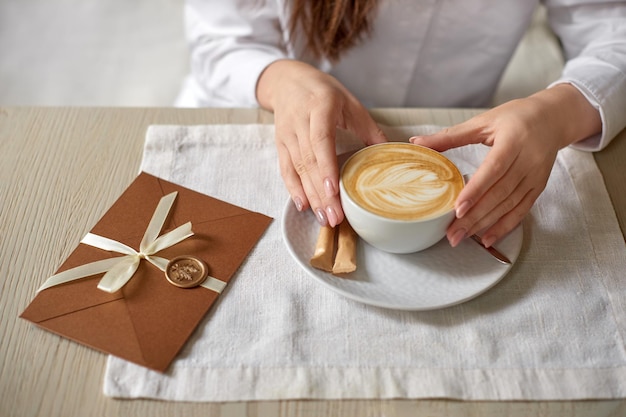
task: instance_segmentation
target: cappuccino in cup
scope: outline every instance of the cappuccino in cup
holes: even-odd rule
[[[366,241],[376,247],[389,252],[404,253],[419,251],[432,245],[443,237],[448,226],[454,218],[454,203],[464,185],[464,179],[458,168],[446,157],[432,149],[407,143],[390,142],[366,147],[350,157],[342,167],[340,183],[340,197],[345,215],[356,232]]]

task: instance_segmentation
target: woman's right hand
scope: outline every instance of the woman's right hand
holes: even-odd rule
[[[386,137],[365,108],[346,88],[333,77],[303,62],[291,60],[278,60],[269,65],[260,76],[257,85],[257,98],[261,106],[274,112],[275,126],[275,138],[282,178],[295,205],[299,211],[311,208],[320,224],[334,226],[340,223],[344,217],[338,194],[339,174],[335,146],[336,128],[347,129],[369,145],[387,141]]]

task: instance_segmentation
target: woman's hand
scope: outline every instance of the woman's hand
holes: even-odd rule
[[[456,220],[448,227],[447,238],[452,246],[456,246],[464,238],[481,231],[483,244],[488,247],[507,234],[521,222],[545,187],[555,161],[558,150],[570,144],[600,132],[601,128],[600,115],[576,88],[568,84],[560,84],[550,89],[544,90],[525,99],[513,100],[479,115],[463,123],[446,129],[433,135],[411,138],[410,142],[433,148],[440,151],[473,143],[480,143],[493,147],[455,202]]]
[[[261,75],[257,84],[257,98],[261,106],[274,112],[276,144],[282,177],[298,211],[311,208],[320,224],[334,226],[344,220],[338,194],[339,175],[335,147],[336,128],[342,128],[352,132],[367,145],[386,141],[384,134],[358,100],[333,77],[305,63],[289,60],[279,60],[269,65]]]

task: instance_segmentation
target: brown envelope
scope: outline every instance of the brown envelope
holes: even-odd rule
[[[42,290],[20,316],[50,331],[96,349],[158,371],[164,372],[220,294],[203,287],[184,289],[170,284],[161,270],[143,259],[136,273],[122,289],[112,294],[96,288],[103,273]],[[205,261],[209,268],[209,275],[228,283],[272,221],[270,217],[244,209],[176,185],[142,172],[95,226],[91,232],[123,243],[137,249],[160,198],[174,191],[178,194],[161,234],[191,220],[194,235],[156,254],[169,260],[178,255],[193,255]],[[123,256],[80,243],[56,273],[109,257]]]

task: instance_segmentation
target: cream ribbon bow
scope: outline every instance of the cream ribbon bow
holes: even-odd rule
[[[36,291],[39,292],[53,286],[100,273],[106,272],[98,284],[98,289],[111,293],[118,291],[132,278],[140,263],[141,259],[145,259],[160,269],[164,272],[169,261],[154,254],[179,242],[193,235],[190,221],[163,235],[159,236],[161,230],[177,195],[176,191],[161,198],[159,203],[145,232],[138,251],[120,242],[94,234],[88,233],[80,242],[94,247],[123,254],[124,256],[97,261],[67,270],[52,276]],[[226,283],[208,276],[207,282],[200,285],[220,293]]]

